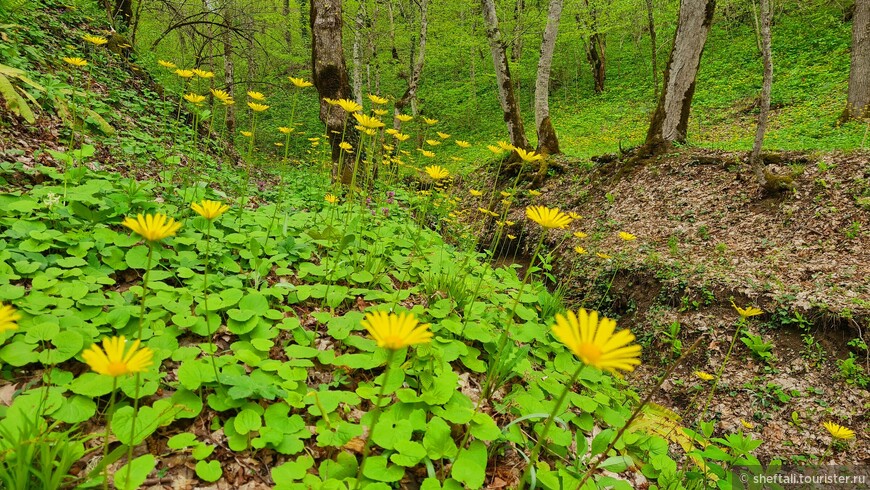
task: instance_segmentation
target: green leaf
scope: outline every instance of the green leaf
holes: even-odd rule
[[[91,418],[96,412],[96,403],[91,399],[87,397],[79,395],[74,395],[66,400],[56,411],[52,413],[52,417],[56,420],[70,424],[75,424],[83,422]]]
[[[222,468],[220,464],[216,459],[208,462],[200,460],[196,463],[195,468],[196,475],[203,480],[211,483],[219,480],[222,476]]]
[[[89,372],[82,374],[72,381],[70,385],[70,390],[74,393],[94,398],[106,395],[110,393],[112,388],[112,383],[109,377],[95,373]]]
[[[450,427],[444,420],[439,417],[433,417],[427,425],[427,430],[423,439],[423,445],[430,459],[435,460],[443,458],[452,458],[456,456],[457,451],[457,447],[451,436],[451,431]]]
[[[260,415],[255,411],[251,409],[244,409],[235,418],[234,423],[234,427],[237,432],[242,435],[246,435],[250,432],[257,431],[262,427],[262,423]]]
[[[466,487],[474,489],[479,488],[483,485],[486,476],[487,456],[486,446],[480,441],[473,441],[466,450],[461,450],[453,465],[451,472],[452,477],[466,485]]]
[[[380,456],[368,456],[364,470],[364,476],[372,480],[380,482],[395,482],[401,480],[404,475],[405,471],[402,467],[395,465],[389,464],[387,458],[379,455]]]
[[[303,479],[307,472],[314,464],[314,459],[310,456],[304,455],[299,457],[294,461],[289,461],[281,465],[272,468],[271,473],[272,479],[277,483],[288,481],[295,481]]]
[[[139,488],[145,481],[147,477],[156,466],[156,459],[154,455],[150,454],[144,454],[118,469],[114,474],[114,479],[115,487],[120,490],[133,490]],[[128,468],[129,464],[129,480],[127,480]]]
[[[427,456],[427,451],[420,443],[408,440],[402,440],[395,443],[394,448],[397,452],[391,455],[390,460],[394,463],[406,467],[412,467],[416,465]]]
[[[501,431],[493,419],[488,414],[480,412],[477,412],[473,417],[470,430],[472,435],[477,439],[484,441],[492,441],[501,437]]]

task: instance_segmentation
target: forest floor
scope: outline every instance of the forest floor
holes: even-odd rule
[[[679,413],[688,427],[701,415],[712,384],[696,378],[695,371],[718,373],[735,335],[738,316],[732,305],[760,307],[765,313],[748,321],[748,333],[757,337],[752,349],[738,338],[704,418],[718,421],[716,432],[724,435],[742,429],[764,440],[757,453],[762,462],[776,457],[793,464],[817,461],[857,464],[870,464],[868,379],[870,360],[866,346],[870,335],[870,156],[866,153],[786,153],[765,155],[767,169],[792,180],[793,190],[774,195],[762,194],[746,161],[748,154],[689,148],[641,162],[604,157],[594,169],[568,172],[545,182],[534,202],[581,214],[585,238],[553,239],[556,290],[564,295],[566,307],[596,308],[620,318],[620,325],[632,329],[644,345],[644,365],[628,378],[634,383],[651,388],[689,345],[701,338],[699,348],[680,364],[652,400]],[[830,448],[822,442],[821,422],[831,419],[855,430],[859,437],[849,449],[824,458]],[[520,236],[520,251],[510,251],[520,263],[537,241],[536,230],[515,229],[509,232]],[[637,235],[637,241],[621,241],[619,230]],[[511,217],[521,228],[521,205]],[[587,253],[579,254],[573,249],[579,244]]]

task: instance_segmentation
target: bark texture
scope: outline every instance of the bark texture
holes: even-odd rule
[[[589,29],[592,33],[585,47],[586,56],[591,68],[593,80],[593,88],[595,93],[601,93],[605,90],[606,74],[606,34],[599,32],[598,11],[595,5],[586,0],[585,2],[589,16]]]
[[[654,18],[652,0],[645,0],[647,10],[648,22],[648,28],[650,36],[652,75],[652,79],[654,91],[654,99],[658,99],[658,91],[659,87],[658,76],[657,45],[657,41]]]
[[[549,5],[547,23],[543,35],[535,85],[535,121],[538,139],[537,153],[556,154],[561,153],[557,136],[551,122],[549,110],[549,82],[556,40],[563,7],[563,0],[550,0]]]
[[[850,119],[867,117],[870,113],[870,0],[856,0],[853,19],[851,62],[848,90],[847,104],[841,119],[845,121]]]
[[[665,71],[664,79],[665,83],[646,138],[645,153],[658,153],[665,150],[674,142],[685,142],[691,103],[694,93],[697,73],[699,68],[703,51],[712,22],[716,0],[682,0],[680,8],[679,20],[669,61]]]
[[[320,118],[326,126],[333,164],[333,180],[340,179],[343,184],[350,185],[353,175],[353,158],[341,159],[342,165],[338,165],[343,150],[339,147],[348,114],[337,106],[330,106],[323,98],[339,99],[343,98],[348,99],[352,97],[342,45],[342,6],[340,0],[319,0],[310,2],[310,15],[312,42],[312,54],[313,82],[320,96]],[[348,124],[345,133],[345,140],[353,144],[358,140],[357,133],[352,124]]]
[[[227,1],[223,8],[222,14],[225,25],[221,33],[221,40],[223,47],[224,79],[225,85],[225,89],[231,97],[234,97],[234,54],[231,29],[234,21],[234,15],[232,2]],[[230,136],[227,140],[231,145],[236,131],[235,105],[225,106],[226,113],[225,118],[227,131]]]
[[[772,84],[773,71],[771,41],[771,20],[772,14],[770,0],[760,0],[761,20],[760,30],[761,50],[763,61],[763,83],[760,98],[760,110],[757,129],[752,152],[750,158],[750,162],[759,185],[764,186],[766,182],[762,162],[761,150],[768,121]]]
[[[395,103],[395,108],[396,114],[401,113],[409,104],[411,108],[411,114],[416,116],[417,112],[416,102],[417,98],[417,92],[425,61],[425,53],[428,34],[428,0],[422,0],[420,3],[420,37],[415,60],[413,62],[411,68],[411,72],[408,78],[408,87],[405,92]],[[399,120],[394,120],[394,127],[399,127]]]
[[[515,95],[504,44],[499,27],[494,0],[481,0],[487,38],[489,42],[495,69],[499,100],[507,127],[511,144],[519,148],[528,149],[529,145]]]

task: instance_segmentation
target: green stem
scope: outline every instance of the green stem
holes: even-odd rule
[[[725,367],[729,359],[737,339],[745,324],[745,318],[741,318],[737,325],[736,331],[733,336],[728,350],[725,357],[716,374],[716,378],[705,402],[704,407],[701,413],[699,420],[703,420],[706,415],[707,410],[718,385]]]
[[[104,443],[102,463],[104,466],[104,476],[103,489],[108,490],[108,466],[105,462],[108,455],[109,439],[110,435],[111,421],[110,416],[113,411],[115,401],[117,386],[117,377],[113,377],[113,382],[108,409],[106,415],[106,425],[104,439]]]
[[[203,289],[205,314],[206,328],[208,332],[207,340],[209,346],[211,361],[214,370],[215,380],[220,386],[219,374],[215,358],[216,350],[213,341],[213,334],[209,320],[208,297],[208,278],[210,254],[210,240],[211,220],[207,220],[207,235],[205,256],[204,263],[204,284]]]
[[[531,469],[536,463],[543,443],[546,439],[546,437],[566,398],[569,391],[572,391],[573,386],[585,365],[581,363],[577,368],[567,384],[564,385],[563,389],[546,422],[531,453],[522,477],[519,482],[518,490],[523,490],[526,477]]]
[[[362,460],[358,469],[354,490],[360,488],[360,480],[362,479],[365,465],[368,456],[370,452],[373,431],[381,415],[381,403],[386,394],[386,389],[389,378],[389,373],[396,350],[389,349],[387,354],[386,367],[384,371],[382,384],[377,399],[367,437],[363,449],[362,456]]]

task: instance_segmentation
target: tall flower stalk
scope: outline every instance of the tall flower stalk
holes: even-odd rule
[[[391,366],[397,350],[413,345],[430,342],[433,335],[428,324],[420,324],[412,313],[405,313],[397,314],[380,311],[367,314],[361,323],[366,328],[377,343],[378,347],[387,349],[387,359],[380,390],[375,403],[367,437],[363,446],[362,457],[358,470],[354,489],[360,488],[360,482],[364,475],[364,470],[371,446],[373,433],[381,414],[381,405],[386,396]]]
[[[204,200],[199,203],[192,203],[191,208],[206,220],[206,246],[204,262],[203,285],[204,316],[208,333],[207,340],[209,347],[211,362],[214,372],[216,382],[221,385],[219,374],[215,359],[216,351],[213,341],[213,337],[214,333],[211,329],[211,324],[209,320],[208,293],[208,280],[210,257],[210,235],[212,222],[224,213],[229,210],[229,206],[217,201]]]

